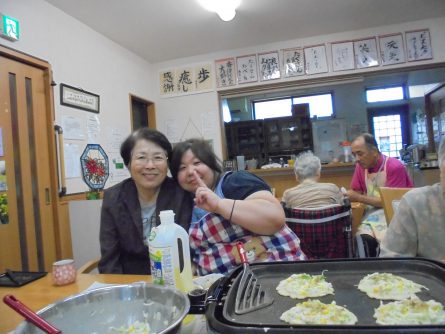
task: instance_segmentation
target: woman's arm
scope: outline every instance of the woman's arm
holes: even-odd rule
[[[279,202],[270,192],[262,190],[252,194],[243,200],[221,199],[215,212],[228,219],[232,213],[231,221],[236,224],[241,226],[246,229],[258,234],[265,235],[271,235],[275,233],[283,227],[285,220],[284,210]]]
[[[216,213],[238,225],[257,234],[270,235],[275,233],[283,227],[285,220],[284,210],[279,202],[269,191],[263,190],[258,191],[251,194],[242,200],[226,199],[221,198],[206,186],[204,182],[199,178],[197,178],[200,186],[197,189],[195,195],[195,202],[197,206],[207,211]]]

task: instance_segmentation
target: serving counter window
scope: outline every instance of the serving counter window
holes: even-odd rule
[[[386,101],[374,103],[372,107],[391,107],[403,104],[408,106],[407,117],[409,123],[408,130],[408,141],[403,143],[408,145],[418,143],[425,143],[425,135],[421,129],[427,129],[429,133],[428,137],[430,145],[428,152],[434,152],[434,141],[438,141],[438,136],[443,134],[445,126],[444,100],[439,90],[431,94],[429,103],[425,95],[433,87],[437,87],[441,83],[445,83],[445,64],[428,64],[395,69],[380,69],[376,72],[360,73],[360,76],[354,75],[339,76],[330,78],[312,78],[296,81],[281,82],[263,87],[252,86],[241,89],[219,91],[220,98],[226,101],[230,116],[231,121],[225,123],[227,146],[227,152],[223,159],[232,159],[237,155],[245,155],[246,160],[256,158],[260,165],[270,162],[266,157],[276,155],[267,151],[276,144],[280,155],[285,155],[289,149],[279,147],[280,137],[263,127],[260,120],[254,120],[255,116],[253,106],[255,102],[277,100],[299,96],[318,95],[328,92],[332,93],[333,116],[325,117],[311,118],[312,126],[318,122],[333,121],[344,122],[345,126],[341,134],[342,140],[350,141],[362,132],[372,132],[369,122],[367,112],[370,106],[366,99],[365,90],[376,87],[401,86],[406,87],[407,97],[405,101]],[[311,148],[325,162],[335,161],[341,148],[337,142],[332,142],[331,148],[324,148],[326,140],[318,147],[316,138],[312,138],[313,144],[303,145]],[[242,138],[237,142],[237,133],[248,131],[240,128],[250,128],[254,135]],[[292,147],[296,155],[302,148]],[[423,119],[427,122],[426,127],[419,123]],[[439,108],[440,112],[434,111],[434,116],[428,117],[433,111]],[[412,94],[413,88],[422,94]],[[263,159],[258,160],[257,154]],[[254,122],[248,124],[244,121]]]

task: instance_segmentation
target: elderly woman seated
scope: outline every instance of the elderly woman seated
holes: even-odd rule
[[[311,152],[307,151],[298,155],[295,161],[294,168],[296,179],[299,184],[295,187],[288,189],[283,193],[282,202],[289,208],[313,208],[336,204],[343,204],[343,195],[339,188],[335,184],[329,183],[322,183],[318,182],[321,174],[321,164],[320,159]]]
[[[381,248],[380,257],[417,256],[445,262],[445,245],[444,241],[445,237],[445,137],[443,137],[440,144],[438,152],[438,160],[440,171],[440,182],[433,185],[412,189],[403,196],[391,221],[385,236],[380,245]]]

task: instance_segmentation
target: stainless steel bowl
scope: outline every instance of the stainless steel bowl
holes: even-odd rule
[[[178,333],[183,319],[189,311],[190,303],[186,295],[177,290],[147,283],[138,283],[136,284],[106,287],[88,291],[65,299],[52,304],[37,312],[42,317],[66,334],[105,333],[118,333],[112,328],[127,328],[137,321],[149,323],[152,333]],[[40,329],[27,322],[22,322],[14,332],[22,334],[43,333]]]

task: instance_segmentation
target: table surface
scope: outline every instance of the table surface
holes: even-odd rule
[[[52,275],[49,273],[44,277],[21,287],[0,287],[0,295],[1,299],[0,306],[0,333],[7,333],[13,330],[24,320],[22,316],[5,304],[3,301],[4,296],[10,294],[14,296],[20,301],[31,309],[37,311],[48,305],[56,301],[81,292],[85,290],[95,282],[107,284],[125,284],[143,281],[151,282],[151,277],[147,275],[131,275],[109,274],[78,274],[75,283],[70,284],[63,286],[54,286],[52,282]]]

